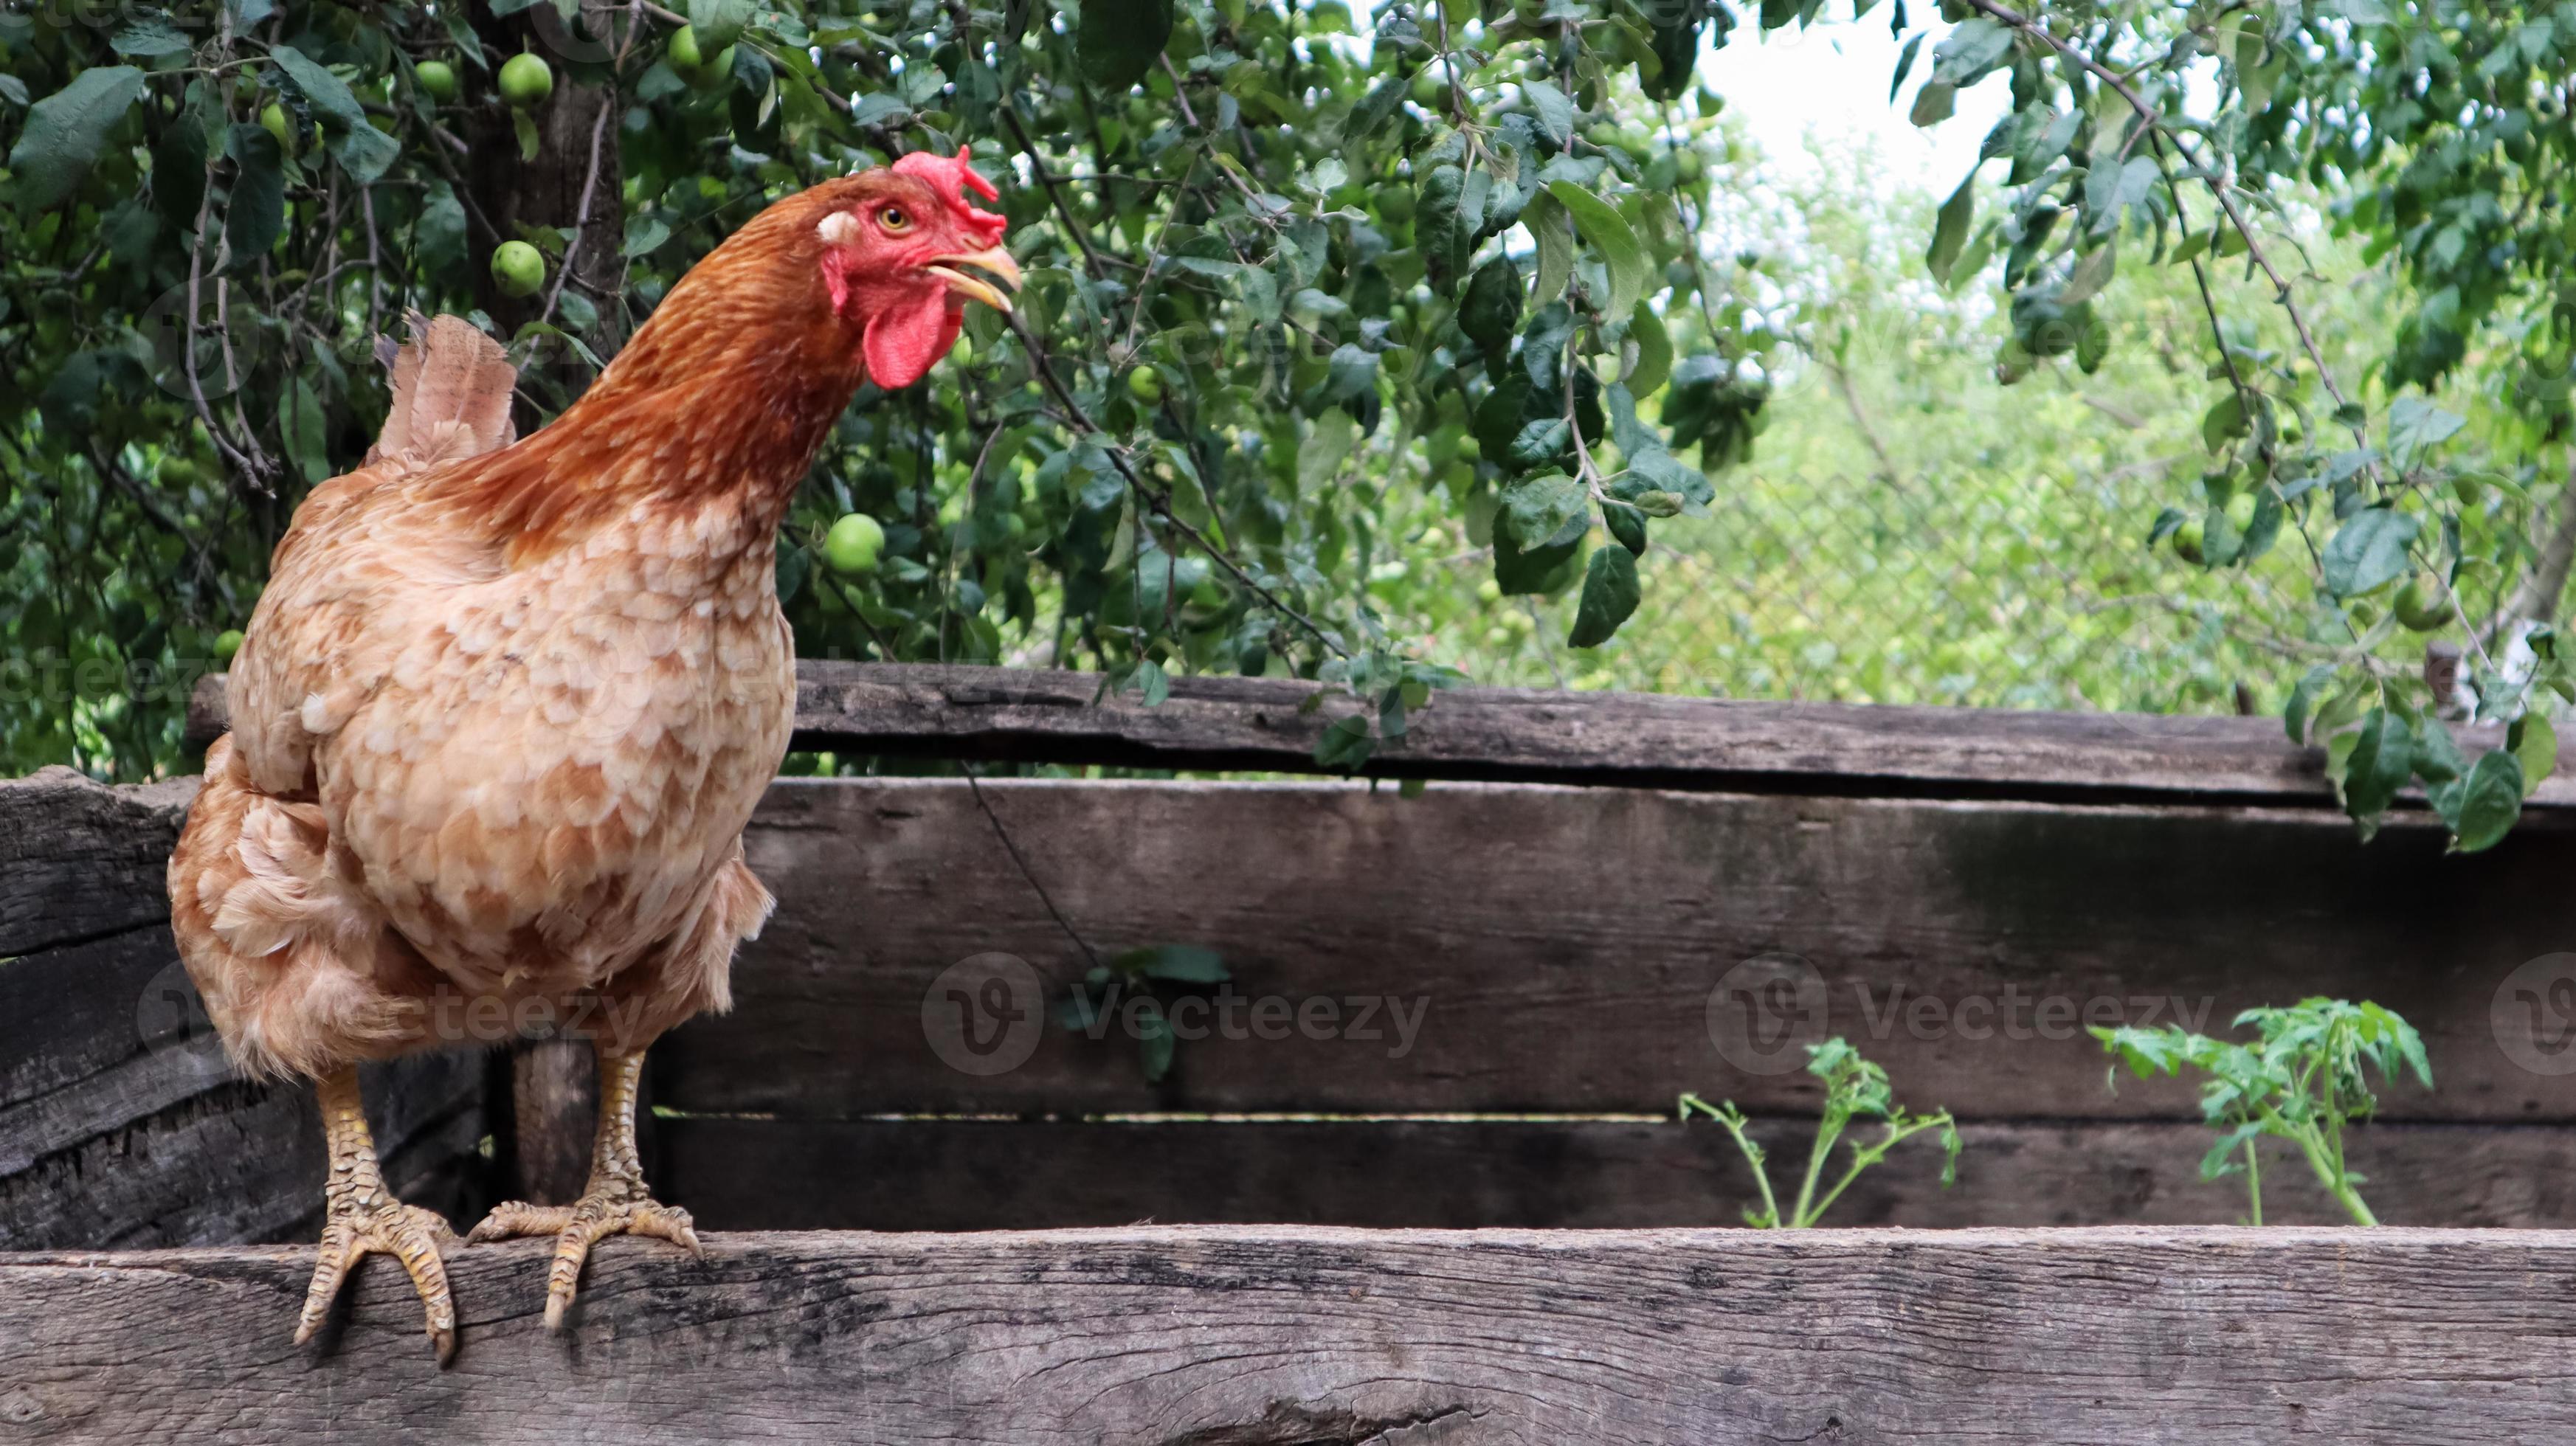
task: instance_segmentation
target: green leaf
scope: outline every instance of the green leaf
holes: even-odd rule
[[[302,94],[316,115],[328,121],[333,131],[332,153],[353,179],[363,184],[377,180],[399,154],[398,143],[370,123],[359,101],[344,82],[293,46],[281,44],[272,48],[269,56],[295,90]]]
[[[1964,246],[1973,217],[1975,205],[1975,171],[1974,167],[1942,204],[1937,212],[1934,235],[1926,254],[1927,267],[1934,278],[1946,286],[1951,278],[1952,270]]]
[[[1668,379],[1674,352],[1663,322],[1649,303],[1641,300],[1631,314],[1629,336],[1637,348],[1636,364],[1623,382],[1631,395],[1640,398],[1652,395]]]
[[[2343,787],[2347,812],[2357,820],[2370,824],[2383,814],[2412,775],[2414,735],[2406,723],[2383,708],[2373,708],[2366,717],[2345,766]]]
[[[2231,439],[2245,435],[2247,431],[2247,421],[2241,393],[2231,389],[2209,408],[2202,419],[2201,430],[2205,445],[2212,453],[2224,450]]]
[[[1555,594],[1572,580],[1572,564],[1582,548],[1583,532],[1575,531],[1569,539],[1525,549],[1498,529],[1494,536],[1495,578],[1504,595]]]
[[[1227,981],[1231,977],[1220,953],[1203,947],[1183,945],[1162,945],[1126,952],[1112,961],[1113,966],[1129,974],[1182,983],[1213,984]]]
[[[1936,80],[1927,80],[1919,90],[1909,112],[1909,122],[1918,127],[1929,127],[1949,118],[1953,114],[1956,88],[1952,85]]]
[[[1499,530],[1524,548],[1539,547],[1558,539],[1567,528],[1586,517],[1588,497],[1580,482],[1560,472],[1549,472],[1523,479],[1506,489],[1498,519]],[[1563,428],[1561,419],[1554,425]]]
[[[281,152],[274,137],[257,124],[235,123],[231,135],[231,151],[238,168],[227,207],[225,233],[231,269],[242,269],[255,265],[277,241],[284,224],[284,180]]]
[[[278,406],[279,430],[287,451],[309,483],[318,484],[336,475],[327,451],[327,417],[311,386],[300,375],[281,391]]]
[[[16,206],[24,214],[53,206],[76,191],[103,149],[108,133],[143,95],[147,84],[142,70],[127,65],[85,69],[61,90],[34,104],[27,116],[24,130],[8,158],[17,185]]]
[[[1533,79],[1523,82],[1523,91],[1530,101],[1542,132],[1559,147],[1566,145],[1572,137],[1575,109],[1572,100],[1554,84],[1544,79]]]
[[[1340,771],[1353,771],[1364,765],[1375,748],[1365,718],[1354,715],[1338,719],[1324,730],[1315,746],[1314,757],[1319,766]]]
[[[1608,640],[1636,609],[1641,596],[1635,558],[1625,547],[1599,547],[1592,552],[1569,641],[1573,647],[1594,648]]]
[[[192,41],[165,18],[147,14],[130,21],[112,37],[110,44],[119,55],[138,57],[154,57],[185,52],[192,48]]]
[[[1173,1064],[1176,1045],[1168,1020],[1157,1001],[1147,997],[1140,1000],[1138,1040],[1143,1078],[1149,1084],[1158,1084],[1168,1077]]]
[[[2493,750],[2481,756],[2471,768],[2464,784],[2455,832],[2455,850],[2466,853],[2483,851],[2503,839],[2518,819],[2524,796],[2524,778],[2520,760],[2507,750]]]
[[[2010,51],[2016,34],[2011,27],[1981,16],[1962,20],[1935,49],[1934,81],[1955,86],[1968,86],[1990,72]]]
[[[1563,206],[1548,192],[1542,189],[1522,212],[1521,221],[1533,237],[1537,259],[1535,285],[1528,305],[1533,308],[1545,307],[1562,296],[1570,280],[1574,263],[1574,234]]]
[[[1360,432],[1356,421],[1345,410],[1334,408],[1317,415],[1311,433],[1304,445],[1298,449],[1296,466],[1300,491],[1313,493],[1331,482],[1359,440]]]
[[[2366,594],[2398,578],[2410,568],[2408,551],[2421,529],[2417,518],[2385,507],[2366,508],[2349,518],[2322,551],[2323,582],[2333,595],[2343,599]]]
[[[2506,744],[2522,764],[2526,798],[2554,772],[2559,745],[2553,726],[2544,714],[2527,713],[2510,724]]]
[[[1469,284],[1458,313],[1461,329],[1491,356],[1506,354],[1521,317],[1522,293],[1518,270],[1508,256],[1497,256],[1476,271]]]
[[[1097,91],[1123,93],[1143,79],[1165,47],[1175,24],[1173,0],[1084,0],[1076,49],[1086,79]]]
[[[2430,449],[2449,439],[2465,426],[2465,419],[2441,408],[2424,398],[2410,395],[2398,398],[2390,406],[2388,429],[2388,446],[2391,456],[2401,467],[2412,467]]]
[[[1582,237],[1600,254],[1609,278],[1609,293],[1600,314],[1613,318],[1628,316],[1644,292],[1649,275],[1647,258],[1631,227],[1612,206],[1580,186],[1562,179],[1548,182],[1546,189],[1566,208]]]
[[[649,215],[637,215],[628,219],[625,226],[622,253],[627,259],[636,259],[650,254],[668,242],[671,234],[667,224]]]
[[[687,10],[691,28],[703,56],[711,61],[724,48],[734,44],[755,14],[755,0],[690,0]]]
[[[2057,299],[2060,306],[2069,306],[2097,295],[2113,276],[2116,265],[2116,241],[2107,241],[2079,259]]]
[[[1534,419],[1524,424],[1513,439],[1506,458],[1496,459],[1524,469],[1548,464],[1564,452],[1571,438],[1571,427],[1564,417],[1558,416]]]

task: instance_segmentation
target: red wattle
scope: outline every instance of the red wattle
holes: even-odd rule
[[[925,290],[917,299],[909,298],[892,303],[873,315],[866,324],[861,348],[869,377],[878,387],[893,390],[915,384],[953,346],[962,326],[962,311],[944,287]]]

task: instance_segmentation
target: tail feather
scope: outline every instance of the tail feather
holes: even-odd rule
[[[516,437],[509,410],[517,374],[500,345],[464,320],[448,314],[426,319],[414,312],[410,321],[411,340],[396,351],[391,361],[392,406],[379,439],[367,456],[368,463],[391,462],[412,470],[473,456],[508,446]]]

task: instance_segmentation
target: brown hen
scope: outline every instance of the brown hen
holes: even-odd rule
[[[228,683],[233,733],[216,744],[168,874],[178,946],[234,1059],[251,1074],[315,1078],[329,1142],[325,1236],[296,1339],[311,1338],[352,1265],[371,1251],[395,1254],[414,1277],[441,1360],[454,1352],[454,1310],[440,1258],[456,1244],[444,1219],[397,1201],[383,1183],[359,1099],[356,1063],[545,1028],[594,1040],[603,1087],[590,1189],[571,1207],[501,1206],[469,1239],[555,1235],[547,1321],[559,1329],[592,1244],[621,1231],[697,1247],[688,1215],[650,1199],[632,1148],[635,1089],[646,1047],[691,1015],[729,1007],[729,962],[774,904],[745,864],[740,834],[788,744],[794,688],[791,640],[773,587],[775,533],[819,445],[863,381],[910,386],[954,343],[967,297],[1003,307],[1020,274],[1000,242],[1004,223],[967,199],[996,192],[959,158],[921,154],[778,201],[689,272],[588,392],[549,426],[515,443],[508,413],[515,373],[495,343],[453,316],[420,324],[393,364],[391,414],[364,467],[314,490],[282,541]]]

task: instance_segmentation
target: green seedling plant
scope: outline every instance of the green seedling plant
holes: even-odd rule
[[[2209,1038],[2175,1026],[2091,1028],[2109,1053],[2143,1079],[2195,1069],[2209,1076],[2201,1094],[2205,1120],[2220,1134],[2200,1163],[2204,1181],[2242,1172],[2249,1192],[2249,1224],[2263,1224],[2259,1141],[2267,1135],[2295,1144],[2321,1183],[2358,1225],[2379,1224],[2358,1190],[2365,1177],[2347,1167],[2344,1146],[2346,1128],[2372,1117],[2378,1105],[2364,1068],[2375,1069],[2384,1083],[2409,1070],[2427,1090],[2433,1083],[2419,1033],[2398,1015],[2376,1004],[2311,997],[2292,1007],[2248,1009],[2234,1020],[2235,1027],[2254,1026],[2259,1039],[2249,1044]]]
[[[1945,1109],[1926,1115],[1912,1113],[1894,1102],[1887,1073],[1838,1036],[1808,1047],[1808,1072],[1824,1080],[1826,1093],[1819,1124],[1795,1200],[1784,1219],[1767,1168],[1767,1152],[1746,1133],[1747,1117],[1730,1099],[1714,1107],[1692,1092],[1679,1096],[1679,1117],[1685,1125],[1695,1113],[1713,1120],[1726,1130],[1751,1167],[1761,1197],[1760,1208],[1746,1210],[1745,1219],[1753,1228],[1812,1228],[1856,1178],[1908,1138],[1937,1129],[1945,1152],[1941,1181],[1944,1189],[1954,1183],[1961,1142],[1953,1116]],[[1881,1121],[1881,1134],[1873,1141],[1854,1140],[1844,1172],[1818,1194],[1833,1149],[1856,1118]]]

